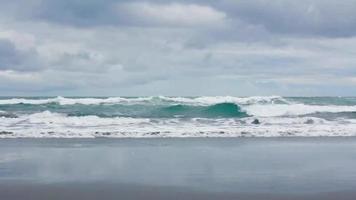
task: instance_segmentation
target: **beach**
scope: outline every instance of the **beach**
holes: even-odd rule
[[[274,0],[225,0],[219,1],[187,0],[0,0],[0,200],[312,200],[356,200],[356,0]]]
[[[107,138],[85,139],[76,138],[68,139],[51,138],[35,139],[0,139],[0,199],[161,199],[356,199],[356,137],[284,137],[282,138],[150,138],[122,139]]]

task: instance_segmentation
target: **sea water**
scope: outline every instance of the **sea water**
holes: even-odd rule
[[[122,137],[132,138],[137,137],[270,137],[293,136],[356,136],[356,97],[291,97],[269,96],[240,97],[226,96],[177,97],[157,96],[150,97],[26,97],[22,98],[16,97],[0,97],[0,138],[36,137],[69,138]]]

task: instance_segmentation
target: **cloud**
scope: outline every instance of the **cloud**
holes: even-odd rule
[[[26,15],[35,20],[53,22],[66,25],[70,25],[83,27],[102,26],[155,26],[159,25],[166,26],[201,26],[218,25],[226,18],[226,14],[222,11],[217,10],[211,6],[197,3],[188,4],[176,2],[166,2],[148,1],[144,2],[136,1],[116,1],[112,0],[100,1],[93,0],[87,1],[80,1],[64,0],[60,1],[54,0],[47,0],[29,4],[32,8],[33,12],[25,12],[22,17],[26,17]]]
[[[201,26],[218,25],[224,21],[226,17],[226,14],[211,7],[202,5],[194,4],[183,4],[177,3],[161,4],[157,4],[145,2],[133,2],[135,3],[118,4],[117,6],[118,12],[122,15],[128,15],[130,19],[136,21],[136,23],[142,23],[148,25],[185,26]]]
[[[31,71],[38,70],[39,66],[37,60],[37,52],[32,49],[28,50],[22,50],[17,48],[10,40],[4,39],[0,39],[0,70],[8,70],[27,71]]]
[[[244,38],[249,38],[248,34],[254,35],[254,29],[265,29],[269,32],[278,34],[291,35],[301,37],[310,36],[335,37],[351,37],[356,35],[356,0],[345,0],[341,1],[333,0],[329,1],[321,0],[303,0],[299,1],[287,0],[274,0],[276,1],[262,0],[236,1],[232,0],[213,1],[199,0],[188,1],[182,0],[169,0],[165,1],[159,0],[148,0],[144,1],[134,0],[130,1],[126,0],[107,0],[103,1],[95,0],[82,1],[74,0],[63,0],[59,1],[55,0],[27,0],[20,3],[7,0],[1,0],[0,14],[5,21],[11,18],[14,19],[41,21],[79,27],[114,26],[118,27],[127,26],[166,26],[170,27],[177,26],[189,26],[193,27],[208,26],[216,26],[228,24],[231,33],[220,34],[231,38],[235,31],[245,32]]]
[[[5,95],[16,89],[16,94],[61,95],[235,95],[265,95],[274,94],[285,95],[306,94],[353,94],[356,74],[356,39],[355,0],[336,1],[308,0],[297,1],[281,0],[272,1],[260,0],[239,1],[227,0],[218,1],[206,0],[144,0],[107,0],[103,1],[95,0],[82,1],[76,0],[32,0],[20,1],[0,0],[0,92]]]
[[[224,8],[227,13],[248,23],[252,24],[261,25],[271,32],[282,34],[287,34],[305,36],[343,37],[351,37],[356,35],[356,0],[345,0],[341,1],[309,0],[294,1],[288,0],[277,0],[273,1],[263,0],[235,1],[228,0],[217,6]]]
[[[24,33],[20,33],[16,31],[12,30],[8,30],[6,31],[0,31],[0,39],[5,39],[11,41],[16,47],[17,48],[21,50],[28,50],[32,48],[35,48],[35,38],[33,35]]]
[[[37,1],[28,5],[30,6],[29,12],[25,12],[24,17],[29,17],[34,20],[41,21],[45,21],[57,23],[67,25],[72,25],[85,27],[86,26],[99,26],[111,24],[116,20],[110,11],[110,7],[114,1],[109,0],[105,1],[87,0],[89,1],[67,0],[63,0],[59,1],[55,0],[47,0],[43,1]]]

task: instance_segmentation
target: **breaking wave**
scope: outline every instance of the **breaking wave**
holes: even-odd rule
[[[258,118],[258,124],[255,117],[235,118],[163,118],[156,119],[123,117],[103,118],[96,116],[68,116],[64,114],[46,111],[44,112],[20,116],[17,118],[4,118],[0,120],[0,138],[36,137],[69,138],[77,137],[84,138],[109,137],[139,137],[239,137],[272,137],[301,136],[305,137],[312,136],[356,136],[356,119],[349,119],[327,120],[315,117],[264,117]]]
[[[213,118],[224,117],[222,118],[231,117],[244,117],[248,116],[239,106],[233,103],[218,103],[220,104],[216,104],[209,106],[198,106],[180,105],[182,104],[165,107],[156,112],[156,114],[160,117],[196,117],[209,118]],[[155,116],[155,112],[151,115]]]
[[[32,105],[49,104],[69,105],[80,104],[86,105],[105,104],[153,104],[176,103],[192,105],[210,105],[222,103],[250,104],[261,103],[286,102],[286,100],[279,96],[270,96],[262,97],[258,96],[252,97],[238,97],[226,96],[204,97],[169,97],[163,96],[141,97],[119,97],[97,98],[68,98],[59,96],[52,98],[14,98],[0,99],[0,105],[28,104]]]

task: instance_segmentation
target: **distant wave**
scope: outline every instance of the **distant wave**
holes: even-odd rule
[[[191,105],[210,105],[222,103],[250,104],[261,103],[270,103],[276,101],[287,102],[285,99],[279,96],[269,96],[261,97],[263,96],[247,97],[218,96],[212,97],[169,97],[163,96],[141,97],[119,97],[97,98],[68,98],[59,96],[54,98],[39,99],[27,98],[20,98],[0,99],[0,105],[28,104],[36,105],[43,104],[47,104],[56,103],[62,105],[66,105],[81,104],[85,105],[106,104],[149,104],[172,103],[177,103]]]

